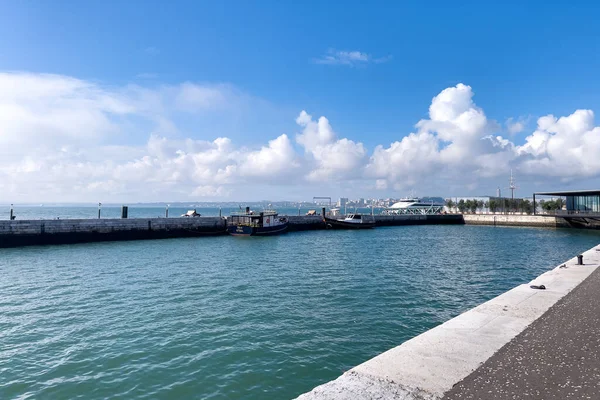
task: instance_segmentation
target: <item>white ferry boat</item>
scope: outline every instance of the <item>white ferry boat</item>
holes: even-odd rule
[[[387,215],[397,215],[406,214],[421,215],[440,214],[443,209],[443,204],[437,204],[433,202],[423,202],[418,198],[404,198],[400,200],[384,210],[383,210],[382,214]]]

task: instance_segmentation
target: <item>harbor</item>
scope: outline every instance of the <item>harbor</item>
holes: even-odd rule
[[[227,235],[228,218],[219,217],[201,217],[189,218],[126,218],[74,219],[0,220],[0,247],[14,247],[32,245],[63,244],[108,241],[139,240]],[[578,221],[574,223],[560,216],[492,215],[435,214],[431,215],[383,215],[365,216],[372,219],[375,227],[422,225],[475,225],[589,229],[599,229],[600,225],[593,222],[583,223]],[[330,229],[322,215],[284,216],[288,220],[287,231],[293,232]]]
[[[263,397],[291,399],[336,378],[352,368],[519,285],[534,281],[536,277],[583,252],[585,265],[592,260],[584,252],[600,242],[599,234],[592,230],[435,224],[377,228],[359,231],[322,229],[254,239],[212,236],[157,240],[118,241],[55,246],[33,246],[1,249],[0,266],[3,272],[1,309],[0,366],[4,371],[0,391],[4,399],[28,396],[35,398],[111,397],[162,398],[182,397],[254,399]],[[543,281],[550,295],[556,285]]]

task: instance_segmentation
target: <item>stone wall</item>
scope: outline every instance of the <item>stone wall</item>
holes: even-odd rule
[[[504,215],[482,214],[464,214],[463,217],[466,224],[473,225],[484,225],[507,226],[518,226],[541,227],[569,227],[569,224],[562,218],[558,218],[553,216],[531,215]]]
[[[28,245],[69,243],[122,240],[153,239],[175,237],[183,237],[224,234],[226,230],[225,220],[218,217],[202,217],[200,218],[156,218],[116,219],[75,219],[53,220],[26,220],[0,221],[0,247],[10,247]]]

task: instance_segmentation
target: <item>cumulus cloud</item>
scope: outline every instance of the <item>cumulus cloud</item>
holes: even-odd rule
[[[300,145],[304,147],[306,153],[313,162],[312,168],[308,175],[309,180],[343,179],[353,174],[362,167],[366,154],[366,150],[362,143],[358,143],[345,138],[338,140],[327,118],[322,116],[316,122],[304,109],[296,119],[297,124],[303,128],[302,133],[297,135],[296,140]]]
[[[332,49],[329,49],[326,54],[317,59],[314,60],[315,63],[329,65],[340,65],[351,66],[364,65],[371,62],[378,64],[384,63],[389,61],[393,58],[391,55],[375,58],[365,52],[357,51],[344,51]]]
[[[501,135],[505,128],[489,117],[475,102],[472,87],[462,84],[447,88],[432,98],[428,118],[418,121],[413,132],[398,134],[398,139],[388,144],[380,144],[370,151],[360,142],[338,134],[325,116],[314,118],[304,110],[297,115],[295,136],[280,132],[270,140],[254,143],[236,140],[214,126],[214,120],[237,116],[241,108],[257,102],[231,85],[200,84],[189,82],[173,85],[128,85],[113,87],[65,76],[21,73],[0,73],[0,202],[100,201],[167,201],[199,198],[210,199],[287,198],[287,193],[309,192],[310,188],[332,188],[336,182],[354,191],[336,193],[340,195],[401,195],[414,188],[444,195],[449,189],[459,193],[484,187],[485,183],[507,175],[511,167],[519,177],[535,179],[558,178],[563,181],[600,178],[600,128],[595,123],[593,111],[582,109],[561,117],[548,115],[538,118],[536,129],[518,141]],[[207,114],[210,120],[196,120],[186,125],[181,122]],[[509,120],[506,126],[513,126],[516,122]]]
[[[552,115],[545,116],[538,119],[536,132],[526,138],[526,143],[516,149],[523,172],[532,175],[546,175],[564,178],[581,176],[588,177],[597,177],[600,173],[600,127],[595,126],[593,110],[578,110],[569,116],[557,118]]]
[[[600,127],[595,126],[593,112],[589,110],[577,110],[569,116],[558,118],[551,115],[539,117],[537,130],[525,138],[525,144],[518,145],[496,133],[501,130],[498,123],[487,118],[483,110],[474,103],[472,87],[462,84],[445,89],[433,98],[429,111],[429,118],[416,123],[417,132],[412,133],[393,143],[389,147],[377,146],[366,168],[367,176],[377,179],[377,187],[387,188],[390,184],[397,189],[406,189],[439,177],[450,187],[454,182],[463,181],[463,189],[472,190],[478,187],[478,182],[482,179],[506,175],[511,167],[517,173],[527,177],[559,177],[564,179],[581,177],[596,178],[600,177]],[[507,124],[509,133],[514,134],[525,130],[525,120],[508,120]]]

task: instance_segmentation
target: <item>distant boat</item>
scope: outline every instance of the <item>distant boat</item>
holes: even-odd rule
[[[181,215],[181,217],[199,217],[202,215],[198,213],[197,214],[196,209],[192,209],[194,210],[189,210],[184,214]]]
[[[355,213],[356,214],[348,214],[345,218],[341,219],[336,219],[332,218],[324,217],[324,222],[326,223],[326,227],[330,229],[370,229],[375,227],[375,223],[372,217],[367,220],[363,215]]]
[[[438,214],[442,212],[444,204],[437,204],[434,202],[423,202],[418,198],[403,198],[384,210],[381,214],[388,215],[400,215],[404,214],[421,215]]]
[[[266,210],[262,212],[256,213],[252,211],[247,207],[245,212],[232,213],[227,222],[227,227],[228,233],[234,236],[267,236],[280,234],[286,232],[288,227],[288,220],[284,217],[279,217],[277,212],[273,210]]]

